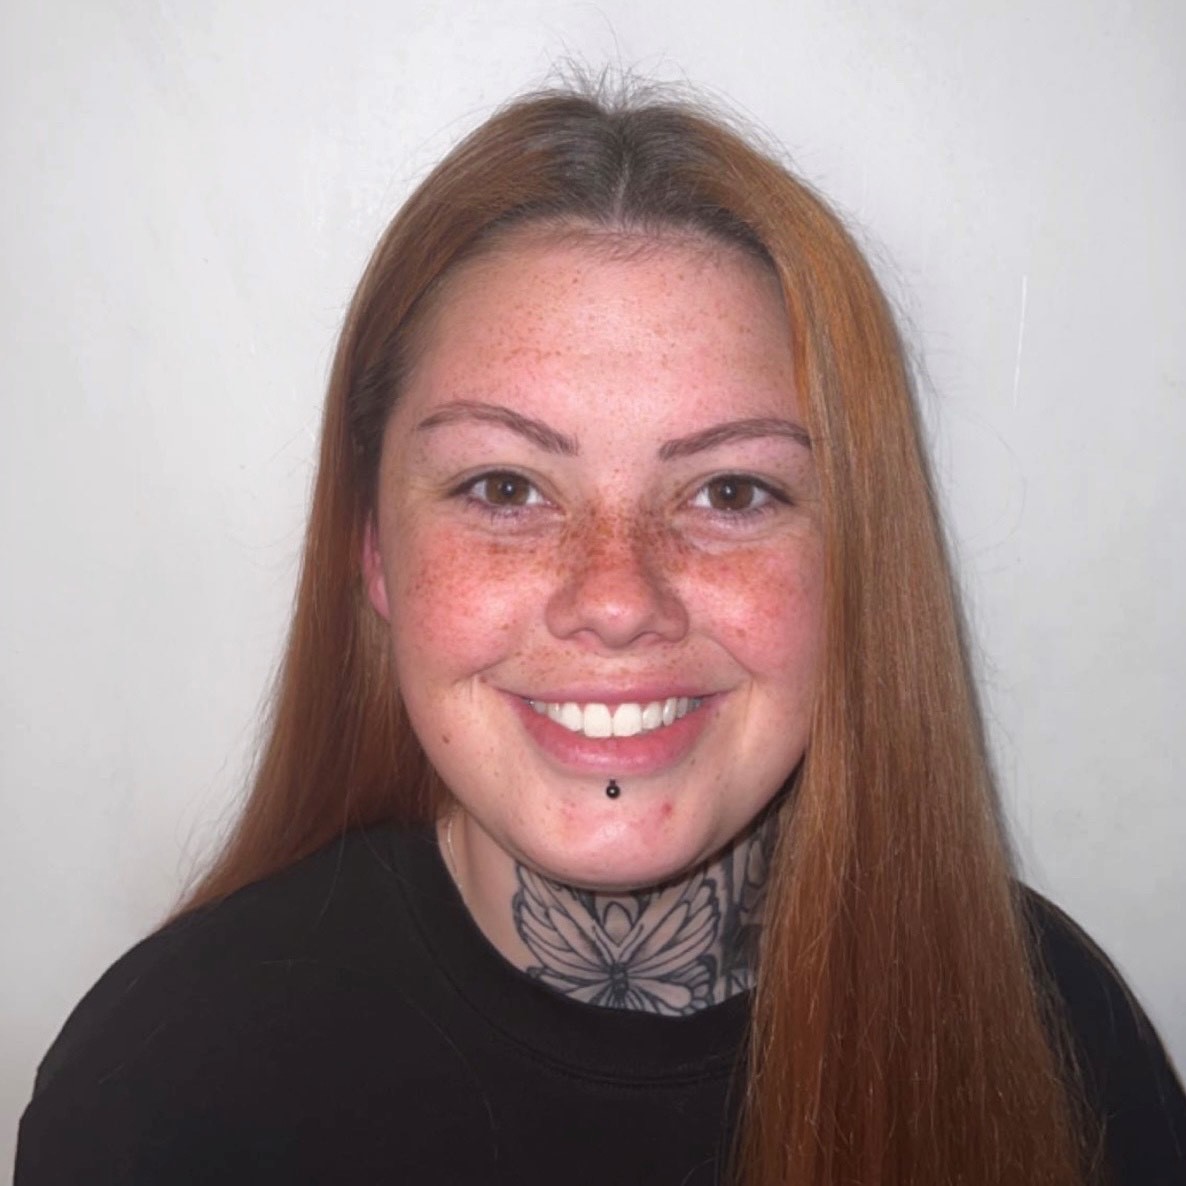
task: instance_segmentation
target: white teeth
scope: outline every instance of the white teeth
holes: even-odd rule
[[[584,707],[574,702],[555,702],[529,701],[534,711],[549,718],[572,732],[579,732],[590,738],[629,737],[670,725],[701,704],[698,698],[672,697],[662,701],[655,701],[644,704],[632,702],[621,703],[612,707],[603,703],[588,703]]]
[[[588,704],[584,711],[583,732],[587,737],[598,739],[609,737],[613,734],[613,722],[609,708],[604,704]]]
[[[613,735],[617,737],[627,737],[637,735],[642,729],[642,708],[636,703],[623,703],[618,706],[613,715],[612,721]]]

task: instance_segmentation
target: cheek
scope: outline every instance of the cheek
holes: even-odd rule
[[[389,542],[388,554],[400,558],[388,573],[388,589],[395,588],[391,618],[397,660],[409,658],[474,670],[505,655],[509,639],[515,637],[532,601],[533,573],[542,566],[521,549],[503,546],[454,531],[427,528],[402,532]]]
[[[822,556],[817,540],[809,539],[778,549],[733,552],[726,561],[707,559],[688,567],[698,569],[695,580],[702,611],[715,637],[743,667],[756,675],[784,681],[789,691],[813,684],[822,641]]]

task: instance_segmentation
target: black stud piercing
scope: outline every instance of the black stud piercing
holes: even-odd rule
[[[616,780],[611,779],[606,788],[606,794],[609,799],[617,799],[621,793],[621,789]]]

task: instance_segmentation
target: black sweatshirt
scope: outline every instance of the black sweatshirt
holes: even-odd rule
[[[349,835],[292,868],[169,925],[119,960],[78,1006],[42,1064],[20,1131],[15,1185],[176,1186],[199,1183],[461,1186],[592,1184],[599,1186],[704,1186],[721,1181],[728,1160],[748,999],[742,995],[683,1019],[598,1008],[564,998],[509,965],[478,932],[445,871],[433,835],[378,828]],[[1186,1100],[1154,1032],[1109,964],[1066,918],[1035,896],[1031,912],[1042,956],[1064,998],[1091,1097],[1105,1124],[1106,1149],[1118,1186],[1186,1183]]]

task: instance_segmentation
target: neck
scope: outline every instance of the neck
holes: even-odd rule
[[[769,812],[714,859],[673,881],[632,891],[608,893],[574,888],[547,878],[516,862],[513,881],[496,901],[471,902],[466,891],[466,844],[454,841],[451,816],[441,826],[445,859],[476,922],[505,958],[558,993],[592,1005],[675,1016],[691,1014],[753,987],[758,933],[776,821]]]

